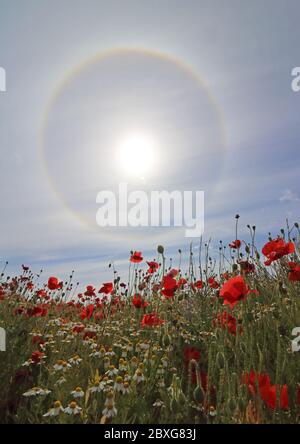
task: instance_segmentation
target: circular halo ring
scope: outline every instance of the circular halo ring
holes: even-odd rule
[[[86,227],[99,233],[96,226],[92,225],[69,205],[55,183],[49,171],[46,157],[45,146],[45,135],[49,116],[56,101],[70,81],[80,75],[86,69],[87,69],[97,62],[105,60],[118,55],[134,54],[146,56],[162,60],[174,65],[187,75],[191,79],[204,91],[216,114],[221,134],[223,152],[226,154],[227,150],[227,133],[224,121],[223,113],[213,95],[200,75],[196,72],[187,64],[178,59],[174,56],[166,53],[155,50],[137,47],[119,47],[105,50],[86,59],[74,68],[70,70],[58,84],[54,90],[47,103],[42,118],[40,136],[41,141],[40,146],[40,151],[42,166],[51,189],[63,206],[69,212]],[[117,239],[115,233],[113,238]],[[215,190],[219,184],[216,184]]]

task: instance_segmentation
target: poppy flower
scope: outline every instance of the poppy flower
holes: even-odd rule
[[[229,334],[236,335],[237,329],[237,322],[236,318],[229,314],[229,313],[225,311],[223,312],[218,314],[216,319],[213,321],[213,325],[216,326],[220,326],[228,330]],[[241,327],[237,330],[240,335],[242,332],[242,327]]]
[[[242,383],[248,385],[249,392],[253,395],[258,393],[263,401],[265,402],[268,407],[274,410],[277,407],[283,409],[288,409],[288,389],[286,384],[282,386],[272,385],[270,381],[270,376],[267,374],[263,374],[255,373],[253,370],[249,373],[243,374],[242,379]],[[279,399],[277,399],[277,393],[279,393]]]
[[[34,287],[33,283],[32,282],[28,282],[26,285],[26,287],[28,290],[32,290]]]
[[[160,319],[157,314],[158,313],[154,312],[150,314],[144,314],[143,318],[141,322],[141,326],[144,327],[149,327],[156,326],[160,325],[164,323],[164,320]]]
[[[215,289],[219,288],[219,284],[215,279],[214,277],[210,277],[208,280],[208,283],[211,288]]]
[[[184,278],[180,278],[177,283],[178,288],[180,288],[184,287],[184,286],[187,282],[188,281]]]
[[[85,331],[83,338],[85,341],[85,339],[89,339],[96,338],[97,335],[95,331],[94,331],[88,330],[90,331]]]
[[[179,272],[177,269],[171,269],[168,274],[169,276],[173,277],[173,278],[177,276]]]
[[[239,249],[241,245],[241,241],[239,239],[235,239],[237,240],[232,241],[229,245],[230,248],[235,249]]]
[[[60,281],[55,277],[50,277],[48,280],[48,287],[50,290],[54,290],[61,289],[62,287],[62,282],[58,282]]]
[[[38,351],[33,351],[35,352],[32,352],[31,358],[31,362],[34,364],[39,364],[45,356],[46,355],[42,352]]]
[[[95,293],[96,289],[93,286],[89,285],[86,288],[86,290],[84,294],[86,296],[87,296],[91,297],[96,296]]]
[[[103,283],[103,286],[100,288],[98,293],[105,293],[106,295],[110,294],[113,290],[113,283],[111,282],[107,282],[109,283]]]
[[[131,255],[130,260],[130,261],[134,263],[138,263],[143,261],[142,253],[138,251],[136,251]]]
[[[73,332],[78,334],[82,332],[85,328],[84,324],[77,324],[79,325],[75,325],[72,330]]]
[[[148,262],[147,260],[147,265],[149,266],[149,270],[148,268],[147,273],[151,274],[155,273],[158,268],[159,268],[159,264],[155,261],[152,261]]]
[[[245,261],[239,261],[240,269],[241,267],[241,272],[245,274],[253,273],[255,270],[255,266],[254,264],[249,262],[248,260],[243,260]]]
[[[32,344],[34,344],[43,345],[45,342],[42,337],[41,335],[34,335],[32,338]]]
[[[83,320],[84,319],[90,319],[92,316],[94,309],[95,308],[93,304],[89,304],[82,310],[80,314],[80,318]]]
[[[169,274],[163,278],[162,286],[163,284],[162,294],[167,298],[172,298],[174,295],[175,291],[178,287],[177,282],[172,276],[172,275]]]
[[[183,356],[184,354],[184,362],[187,367],[189,363],[192,360],[199,361],[200,359],[200,351],[195,347],[191,346],[188,346],[184,347]]]
[[[250,290],[243,277],[241,276],[235,276],[224,283],[220,291],[220,295],[224,300],[224,305],[228,305],[232,308],[240,301],[245,299],[247,295],[251,292],[257,293],[256,291]]]
[[[198,280],[194,283],[194,287],[198,289],[202,289],[203,288],[203,284],[202,280]]]
[[[26,312],[26,315],[29,317],[34,318],[41,317],[45,317],[48,311],[47,306],[48,305],[37,305],[30,308],[28,308]]]
[[[265,244],[262,250],[262,252],[267,259],[265,262],[265,265],[268,266],[272,264],[272,262],[277,260],[287,255],[294,253],[295,250],[295,246],[293,242],[289,242],[285,243],[284,239],[283,239],[279,237],[278,238],[269,242]]]
[[[230,276],[228,272],[227,271],[221,274],[222,279],[227,280],[228,280]]]
[[[290,270],[288,276],[288,280],[292,282],[299,281],[300,281],[300,265],[294,262],[290,262],[288,263]]]
[[[132,300],[132,304],[138,309],[146,307],[149,304],[143,300],[140,294],[135,294]]]
[[[42,298],[46,298],[47,294],[47,292],[43,289],[39,289],[41,290],[38,290],[36,294],[37,296],[38,297],[42,299]]]

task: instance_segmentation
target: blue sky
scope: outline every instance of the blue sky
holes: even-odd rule
[[[127,260],[130,249],[141,249],[147,259],[154,258],[157,243],[163,243],[171,256],[180,247],[188,250],[188,241],[180,230],[146,230],[109,236],[78,220],[85,210],[87,191],[107,184],[110,177],[117,181],[118,173],[111,175],[112,137],[121,137],[127,128],[149,125],[161,144],[158,169],[148,184],[150,188],[164,186],[174,189],[185,187],[204,190],[206,194],[205,238],[231,240],[234,236],[234,214],[241,213],[241,236],[246,233],[245,224],[256,224],[261,243],[270,231],[275,235],[288,216],[292,223],[299,219],[300,188],[299,183],[299,138],[300,95],[291,90],[291,69],[299,65],[300,5],[298,0],[277,1],[269,0],[248,2],[239,0],[188,1],[166,0],[81,1],[75,0],[0,0],[0,64],[7,72],[7,93],[0,93],[0,189],[1,209],[0,262],[9,261],[8,273],[16,273],[21,263],[29,264],[36,271],[43,267],[46,276],[53,274],[63,278],[74,268],[80,282],[99,284],[111,276],[107,266],[112,259],[121,273],[127,273]],[[206,88],[199,87],[183,68],[161,58],[136,56],[98,62],[67,83],[48,114],[51,98],[65,79],[86,61],[104,52],[120,48],[135,49],[162,54],[183,64],[205,83]],[[228,137],[224,148],[218,119],[220,114]],[[52,188],[48,175],[60,191],[60,199]],[[41,152],[46,160],[47,176]],[[46,131],[41,133],[46,120]]]

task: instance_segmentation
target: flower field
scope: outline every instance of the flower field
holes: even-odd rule
[[[292,352],[293,329],[300,326],[300,282],[299,227],[295,224],[280,231],[278,237],[266,239],[265,245],[259,249],[255,245],[255,227],[248,226],[250,241],[239,240],[237,231],[230,245],[220,242],[218,257],[210,257],[210,243],[192,248],[187,269],[181,270],[181,251],[170,261],[161,245],[157,248],[157,258],[144,258],[141,251],[130,252],[129,261],[129,275],[124,281],[112,267],[112,280],[97,287],[90,285],[79,295],[72,274],[66,283],[53,275],[42,285],[42,278],[23,265],[19,277],[7,277],[4,269],[0,283],[0,325],[6,332],[6,351],[0,351],[0,423],[101,423],[131,424],[296,423],[300,423],[300,352]]]

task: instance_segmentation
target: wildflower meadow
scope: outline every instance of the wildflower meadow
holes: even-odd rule
[[[43,284],[43,274],[34,274],[27,265],[23,265],[19,276],[7,276],[4,268],[0,283],[0,326],[5,332],[5,351],[0,351],[0,423],[119,424],[235,424],[300,423],[300,353],[293,349],[293,329],[300,326],[300,290],[299,225],[288,225],[274,237],[269,236],[259,249],[256,245],[256,228],[248,225],[249,235],[246,241],[238,239],[239,215],[236,215],[236,232],[230,244],[220,242],[218,256],[211,255],[210,242],[199,241],[191,246],[188,266],[183,270],[181,250],[176,257],[170,258],[161,244],[154,257],[146,258],[141,251],[132,251],[129,256],[129,276],[123,277],[111,266],[111,282],[91,284],[80,294],[72,273],[67,281],[62,281],[59,276],[49,276]]]

